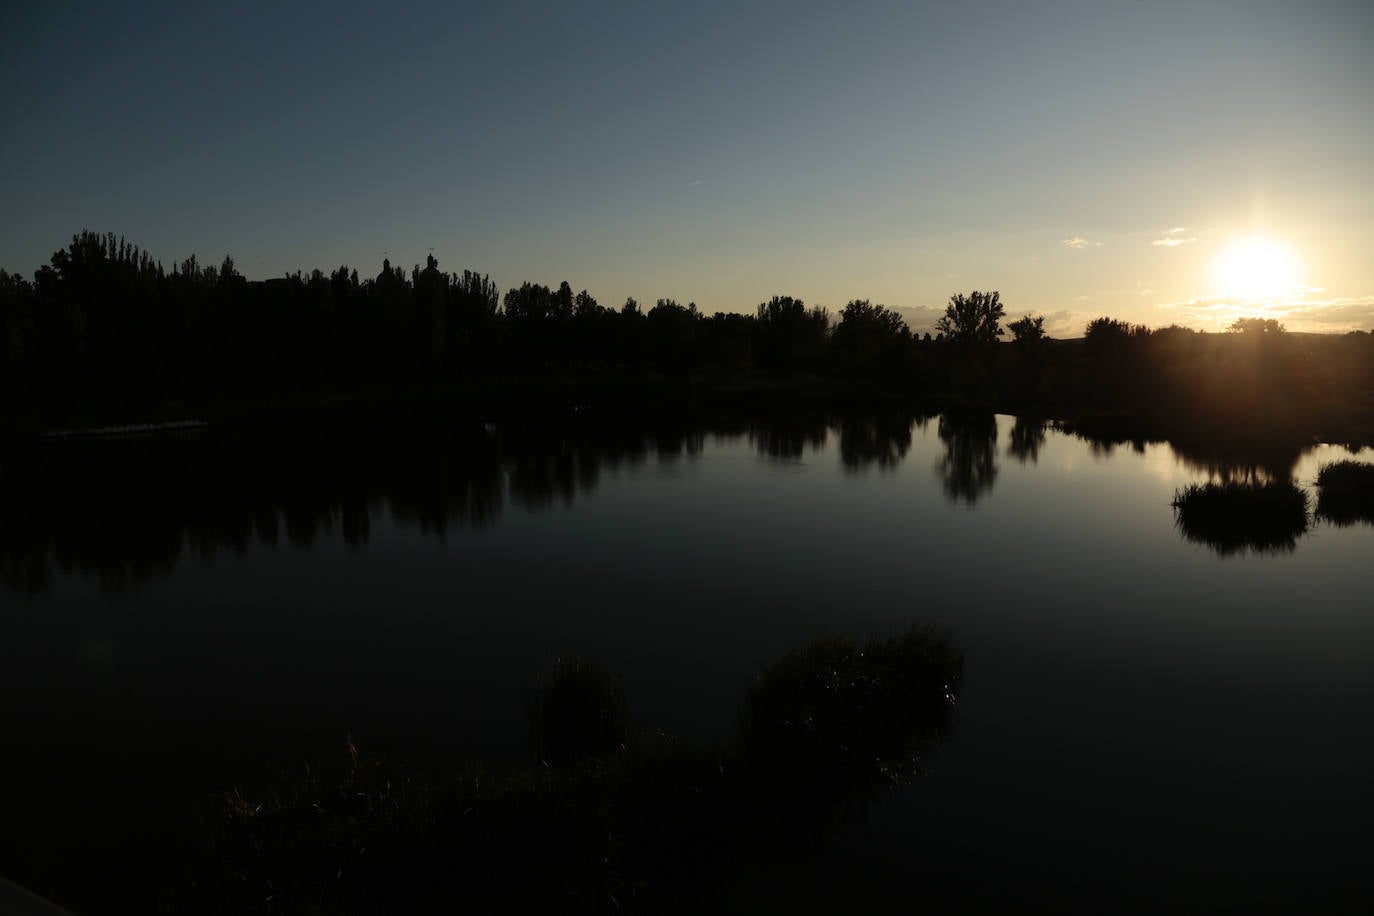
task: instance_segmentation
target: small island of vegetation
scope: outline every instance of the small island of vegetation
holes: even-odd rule
[[[729,747],[693,748],[631,719],[624,687],[596,663],[576,657],[559,658],[538,685],[530,711],[530,765],[514,770],[477,769],[437,776],[420,775],[392,761],[366,756],[349,741],[349,760],[337,773],[311,772],[253,793],[231,790],[206,815],[206,845],[174,904],[181,912],[372,913],[462,911],[652,912],[692,906],[710,909],[775,863],[804,861],[854,808],[894,792],[921,774],[937,745],[950,734],[963,674],[963,656],[942,632],[918,627],[862,642],[835,636],[800,645],[764,670],[748,687],[737,736]]]

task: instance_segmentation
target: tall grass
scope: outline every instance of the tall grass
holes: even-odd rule
[[[575,656],[555,659],[550,671],[543,676],[537,686],[530,714],[530,741],[535,760],[558,764],[611,753],[624,744],[629,721],[628,705],[624,685],[596,662]]]
[[[1318,518],[1339,525],[1350,525],[1360,522],[1374,524],[1374,463],[1358,462],[1350,459],[1324,464],[1320,467],[1316,481],[1319,491],[1316,514]]]
[[[869,796],[894,789],[918,773],[925,754],[952,729],[954,704],[962,676],[962,657],[945,636],[928,628],[915,628],[897,635],[871,637],[863,645],[843,636],[819,639],[790,651],[763,672],[749,687],[741,723],[741,750],[751,765],[773,771],[802,772],[833,783],[842,793]]]
[[[185,894],[184,911],[287,913],[497,911],[604,912],[713,909],[736,877],[771,859],[808,855],[850,800],[888,793],[919,774],[935,745],[950,732],[963,658],[944,636],[926,628],[860,642],[835,637],[800,646],[768,667],[748,688],[738,740],[728,748],[692,749],[653,729],[625,727],[625,693],[620,683],[591,661],[564,658],[539,682],[530,730],[544,752],[535,766],[507,771],[471,769],[438,778],[418,779],[398,765],[369,758],[352,747],[344,771],[327,777],[315,771],[256,796],[233,790],[219,799],[206,820],[211,852]],[[567,737],[584,725],[593,733],[585,741]]]
[[[1295,550],[1297,539],[1309,530],[1308,495],[1290,482],[1227,481],[1220,483],[1192,484],[1177,492],[1172,503],[1180,530],[1187,539],[1206,544],[1222,556],[1249,551],[1259,553]]]

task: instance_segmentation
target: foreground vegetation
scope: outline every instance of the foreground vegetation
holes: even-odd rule
[[[441,272],[433,257],[408,273],[386,262],[373,278],[345,268],[249,282],[227,257],[219,267],[204,267],[191,257],[170,270],[121,238],[82,232],[29,280],[0,270],[0,434],[199,415],[253,416],[280,405],[401,401],[438,410],[517,403],[547,407],[642,401],[691,404],[701,399],[895,398],[947,406],[968,405],[1064,419],[1110,416],[1126,420],[1145,435],[1241,442],[1374,442],[1374,334],[1292,335],[1272,321],[1239,321],[1231,334],[1207,334],[1177,327],[1152,330],[1103,317],[1091,323],[1083,340],[1049,340],[1041,318],[1029,315],[1004,325],[1006,309],[995,291],[954,295],[933,336],[913,334],[895,310],[863,300],[850,301],[836,316],[789,296],[772,296],[751,315],[715,314],[665,298],[645,307],[632,299],[613,309],[584,291],[526,283],[503,293],[485,274]]]
[[[185,911],[301,913],[475,911],[625,912],[706,907],[775,861],[805,859],[854,806],[885,796],[919,775],[937,744],[951,732],[963,658],[943,634],[919,628],[861,643],[837,637],[799,646],[764,671],[749,687],[737,739],[727,748],[691,749],[652,729],[630,723],[623,686],[592,662],[574,658],[560,660],[538,686],[531,710],[531,766],[514,772],[471,771],[444,778],[421,778],[393,763],[367,758],[350,745],[349,766],[333,777],[314,772],[251,796],[231,790],[208,816],[207,833],[214,839],[174,906]]]
[[[1293,551],[1297,541],[1308,529],[1308,495],[1289,481],[1253,482],[1228,481],[1221,483],[1192,484],[1177,493],[1173,501],[1177,522],[1185,537],[1208,545],[1222,555],[1248,551],[1260,552]]]

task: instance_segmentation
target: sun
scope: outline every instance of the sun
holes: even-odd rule
[[[1264,237],[1256,236],[1232,242],[1224,249],[1213,264],[1215,279],[1221,294],[1246,300],[1267,300],[1279,298],[1298,288],[1300,266],[1296,251],[1290,245]]]

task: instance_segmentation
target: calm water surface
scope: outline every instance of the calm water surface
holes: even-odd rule
[[[932,774],[854,822],[815,862],[739,903],[915,905],[929,899],[1058,911],[1163,910],[1367,911],[1374,897],[1374,527],[1315,525],[1286,550],[1225,552],[1180,536],[1169,502],[1179,487],[1217,475],[1288,474],[1310,489],[1318,464],[1349,455],[1326,445],[1257,470],[1181,456],[1165,443],[1107,447],[1006,417],[915,420],[901,417],[705,428],[505,430],[374,436],[304,433],[48,445],[6,458],[0,477],[8,508],[0,529],[0,686],[4,696],[3,764],[14,812],[0,831],[0,872],[31,883],[56,856],[95,885],[151,866],[127,848],[131,821],[155,835],[211,790],[279,768],[341,756],[346,737],[425,765],[520,759],[529,686],[557,653],[592,655],[625,679],[634,717],[697,743],[729,740],[747,681],[772,659],[811,636],[889,631],[919,620],[946,626],[968,658],[957,731],[934,758]]]

